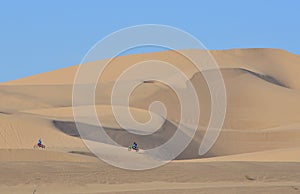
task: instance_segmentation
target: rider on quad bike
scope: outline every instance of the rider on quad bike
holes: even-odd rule
[[[35,149],[40,148],[45,149],[46,147],[47,146],[43,145],[41,138],[37,141],[39,142],[32,147]]]

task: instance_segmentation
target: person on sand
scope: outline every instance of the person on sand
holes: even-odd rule
[[[42,141],[40,137],[38,141],[38,146],[41,147],[42,147]]]
[[[133,149],[137,149],[137,143],[135,141],[132,146]]]

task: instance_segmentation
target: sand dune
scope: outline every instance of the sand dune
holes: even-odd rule
[[[23,172],[28,167],[32,172],[36,170],[33,165],[40,164],[39,169],[45,172],[40,181],[23,178],[6,180],[0,174],[0,190],[11,192],[9,185],[14,185],[18,193],[22,193],[22,188],[31,189],[32,185],[38,182],[42,191],[57,184],[56,193],[66,191],[64,184],[55,179],[53,175],[49,175],[50,182],[44,180],[47,174],[52,173],[51,168],[55,168],[55,174],[59,170],[58,166],[64,169],[72,165],[66,174],[70,180],[64,183],[75,185],[82,182],[84,188],[77,188],[69,192],[97,193],[99,188],[105,188],[103,192],[118,192],[133,187],[126,192],[151,193],[152,182],[158,181],[157,192],[174,192],[175,184],[182,183],[177,189],[187,192],[206,193],[217,191],[240,192],[253,187],[253,192],[266,192],[262,187],[275,191],[277,184],[279,188],[278,192],[297,192],[299,173],[292,175],[293,169],[298,168],[300,160],[299,154],[300,140],[300,79],[298,75],[300,71],[300,56],[279,49],[235,49],[220,51],[210,51],[219,65],[224,79],[227,95],[227,111],[223,128],[216,143],[204,157],[199,157],[198,150],[210,118],[211,111],[209,90],[203,75],[187,60],[180,57],[176,52],[170,51],[123,56],[113,59],[101,78],[95,92],[95,109],[107,134],[121,146],[107,144],[105,140],[100,142],[111,158],[128,159],[133,155],[125,148],[134,141],[138,141],[141,148],[147,150],[161,145],[172,137],[180,120],[180,112],[179,99],[171,88],[160,82],[151,79],[145,80],[141,77],[136,78],[140,83],[131,94],[129,101],[131,114],[138,122],[145,123],[151,119],[148,109],[152,102],[157,101],[163,102],[167,111],[167,116],[156,110],[152,110],[153,122],[143,127],[130,126],[129,132],[148,133],[144,136],[128,133],[118,124],[112,110],[111,96],[115,81],[122,72],[136,63],[146,60],[160,60],[171,63],[185,73],[195,87],[199,101],[201,114],[197,131],[189,146],[176,158],[177,160],[168,166],[149,174],[146,180],[142,178],[146,175],[142,173],[134,174],[140,183],[150,181],[149,185],[138,186],[121,184],[131,184],[129,175],[122,171],[120,177],[114,168],[100,162],[89,151],[81,139],[74,120],[72,105],[72,96],[73,82],[79,65],[0,84],[0,169],[12,177],[17,175],[6,170],[15,168]],[[86,128],[86,133],[90,134],[86,140],[96,142],[97,123],[90,123],[76,123]],[[211,167],[217,165],[225,175],[219,186],[212,185],[217,175],[208,175]],[[262,170],[277,180],[268,185],[268,177],[249,176],[249,172],[260,173],[256,165],[266,161]],[[186,84],[177,82],[177,75],[163,75],[184,92]],[[46,150],[33,150],[33,145],[41,137],[47,146]],[[91,104],[83,104],[76,109],[82,109],[82,117],[88,117]],[[150,158],[142,152],[135,157],[142,163],[146,163],[156,158]],[[239,177],[239,173],[234,168],[242,168],[243,180],[231,180],[229,176]],[[91,172],[103,173],[103,177],[97,176],[98,183],[92,179]],[[175,169],[180,169],[181,177],[171,180],[170,173],[178,174]],[[207,179],[199,179],[200,175],[196,169],[206,173]],[[189,50],[190,55],[200,55],[203,51]],[[250,181],[254,177],[258,184],[249,185],[243,181]],[[91,62],[92,65],[105,64],[108,60]],[[184,117],[186,124],[192,124],[197,121]],[[111,181],[118,187],[112,188],[104,184]],[[131,80],[122,81],[125,91]],[[79,178],[71,177],[73,171],[83,177]],[[279,166],[282,171],[273,173],[272,171]],[[232,181],[226,189],[224,180]],[[106,182],[102,182],[104,177],[112,177]],[[24,183],[21,181],[29,181],[27,185],[15,186]],[[89,87],[91,83],[87,83],[79,87]],[[205,72],[209,74],[216,71],[212,69]],[[22,169],[19,163],[23,163],[27,167]],[[86,182],[82,180],[84,176],[88,177]],[[224,169],[222,165],[230,165]],[[184,171],[186,165],[191,165]],[[86,163],[83,167],[80,162]],[[109,175],[112,169],[113,175]],[[282,177],[278,178],[278,172]]]
[[[276,145],[272,143],[272,139],[268,138],[268,144],[264,144],[261,137],[265,137],[267,128],[281,127],[284,132],[284,126],[300,123],[299,115],[300,111],[298,84],[299,79],[295,73],[299,70],[297,66],[300,57],[282,50],[270,49],[237,49],[222,51],[212,51],[212,54],[220,65],[227,91],[228,103],[224,129],[231,129],[235,131],[224,130],[215,146],[208,155],[220,156],[224,155],[255,151],[261,151],[267,149],[285,147],[299,145],[297,141],[290,142],[285,139]],[[32,120],[45,120],[43,125],[51,128],[47,134],[60,132],[53,130],[53,120],[73,122],[72,101],[72,83],[78,66],[74,66],[55,71],[1,84],[0,89],[2,93],[1,110],[6,121],[13,119],[12,123],[21,118],[15,114],[27,115],[25,120],[17,121],[34,125]],[[101,84],[96,89],[96,105],[103,107],[96,110],[106,128],[120,128],[109,107],[111,92],[114,85],[113,80],[117,78],[120,72],[137,62],[153,58],[170,62],[188,74],[198,93],[201,113],[199,131],[194,139],[195,145],[191,146],[187,152],[195,153],[190,156],[186,153],[184,158],[194,158],[198,147],[203,136],[203,131],[207,125],[210,118],[210,94],[205,79],[191,64],[184,64],[185,60],[176,60],[177,54],[171,51],[164,52],[125,56],[114,59],[101,80]],[[141,110],[143,112],[131,112],[137,121],[144,122],[149,121],[149,114],[145,111],[154,100],[163,102],[167,110],[166,119],[173,123],[178,123],[180,119],[180,108],[177,96],[170,88],[160,83],[149,80],[140,84],[133,92],[130,98],[130,105],[137,110]],[[14,142],[13,130],[20,134],[24,133],[15,127],[11,130],[2,128],[6,134],[6,142]],[[31,126],[26,128],[33,137],[30,141],[42,135],[37,132]],[[122,145],[127,144],[134,137],[121,135],[124,139]],[[248,133],[249,137],[242,141],[238,140],[244,137],[245,132],[240,130],[255,130]],[[293,138],[300,137],[297,131],[290,132],[287,129],[286,134],[292,134]],[[153,145],[144,144],[143,147],[151,147],[160,143],[149,140]],[[57,145],[60,141],[50,139],[49,145]],[[113,68],[114,64],[123,64],[119,69]],[[23,144],[15,143],[15,147],[22,148]],[[192,55],[203,51],[191,50]],[[10,148],[9,143],[3,143],[3,147]],[[275,134],[279,137],[278,133],[268,132],[268,136]],[[106,63],[107,60],[92,63]],[[27,142],[27,149],[32,143]],[[166,139],[161,137],[160,142]]]
[[[288,87],[296,89],[300,89],[300,81],[297,74],[299,70],[300,57],[296,55],[283,50],[275,49],[234,49],[230,50],[221,50],[211,51],[212,56],[214,57],[221,68],[242,68],[254,72],[260,73],[264,75],[268,75],[282,82]],[[121,71],[138,62],[153,59],[165,61],[177,66],[181,69],[184,69],[193,73],[195,69],[187,69],[187,65],[185,61],[176,54],[176,52],[168,51],[163,52],[140,54],[118,57],[111,62],[110,66],[114,66],[114,64],[123,64],[118,69],[112,68],[107,69],[106,76],[102,80],[106,82],[113,81]],[[1,85],[51,85],[72,84],[77,70],[79,66],[70,67],[51,72],[46,73],[4,83]],[[195,55],[202,51],[192,50],[190,52]],[[105,63],[109,60],[104,60],[95,63]]]
[[[85,147],[80,139],[65,135],[55,128],[50,120],[24,115],[0,115],[0,135],[1,139],[0,144],[1,149],[32,149],[34,145],[40,137],[41,137],[48,148],[69,148],[76,147],[78,148]]]

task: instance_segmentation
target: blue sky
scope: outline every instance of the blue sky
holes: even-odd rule
[[[138,0],[116,1],[112,0],[108,1],[67,1],[39,1],[23,1],[0,1],[1,34],[0,39],[1,74],[0,81],[6,81],[78,64],[87,52],[95,43],[109,34],[124,27],[141,24],[162,24],[174,26],[190,33],[200,40],[209,49],[254,48],[281,48],[300,55],[300,11],[300,1],[294,0],[254,0],[244,1],[236,0],[216,1],[212,0],[208,1],[170,1],[154,0],[148,1]]]

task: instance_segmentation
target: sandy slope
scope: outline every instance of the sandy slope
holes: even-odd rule
[[[48,151],[43,150],[35,149],[37,150],[31,149],[0,149],[1,161],[2,162],[95,162],[98,160],[94,157],[81,154],[71,153],[70,154],[53,150],[54,151],[46,150]]]
[[[126,148],[133,140],[138,141],[142,148],[147,149],[161,145],[173,135],[180,117],[180,108],[177,96],[169,87],[157,82],[142,82],[133,92],[130,98],[131,113],[136,120],[146,123],[150,118],[148,108],[153,101],[160,101],[164,103],[168,113],[165,117],[156,112],[153,123],[145,127],[129,127],[136,132],[155,132],[146,136],[133,135],[124,131],[116,121],[111,109],[110,95],[116,79],[123,70],[140,61],[154,59],[171,63],[183,71],[196,87],[201,109],[200,125],[192,142],[177,159],[182,159],[158,170],[136,173],[120,171],[97,160],[88,150],[80,138],[74,122],[72,107],[72,85],[78,66],[71,67],[0,84],[0,189],[6,193],[22,193],[26,190],[30,192],[37,183],[41,192],[51,189],[53,193],[66,193],[68,189],[67,185],[81,185],[71,188],[68,193],[88,193],[117,192],[121,191],[141,193],[151,193],[155,184],[157,193],[171,192],[220,193],[248,192],[275,193],[289,193],[298,192],[299,172],[292,169],[299,169],[300,125],[300,79],[298,75],[300,71],[300,56],[281,50],[273,49],[234,49],[236,50],[215,51],[211,52],[220,66],[226,86],[227,96],[227,113],[222,131],[214,147],[206,154],[204,159],[199,159],[198,150],[210,117],[210,93],[202,74],[196,71],[189,61],[182,59],[175,53],[171,51],[119,57],[113,60],[100,79],[101,85],[96,86],[96,111],[110,137]],[[120,162],[132,157],[124,148],[102,143],[110,157],[119,158]],[[48,147],[45,151],[33,150],[32,147],[40,136]],[[92,134],[89,140],[93,141],[93,134],[96,130],[95,123],[85,123],[86,130]],[[224,176],[217,185],[213,184],[219,176],[217,172],[212,173],[211,168],[218,168]],[[82,106],[83,117],[89,115],[89,104]],[[144,163],[149,161],[142,154],[136,158]],[[176,75],[165,75],[176,84]],[[133,184],[129,176],[134,176],[140,184]],[[190,54],[199,55],[203,51],[191,50]],[[95,66],[108,61],[104,60],[91,63]],[[59,172],[63,169],[68,169],[62,176]],[[254,176],[255,182],[251,182],[253,173],[259,174]],[[125,86],[129,83],[125,80],[122,84]],[[242,169],[243,175],[235,169]],[[17,177],[17,171],[23,172]],[[113,183],[112,187],[105,183]],[[34,174],[29,177],[27,173]],[[196,121],[186,120],[191,123]],[[157,125],[162,125],[155,130]]]
[[[0,115],[0,134],[1,140],[0,145],[1,149],[32,149],[34,144],[37,143],[38,138],[42,138],[47,147],[52,148],[62,148],[66,147],[68,148],[77,147],[79,148],[84,147],[81,140],[64,134],[55,128],[51,121],[39,118],[22,115]]]

